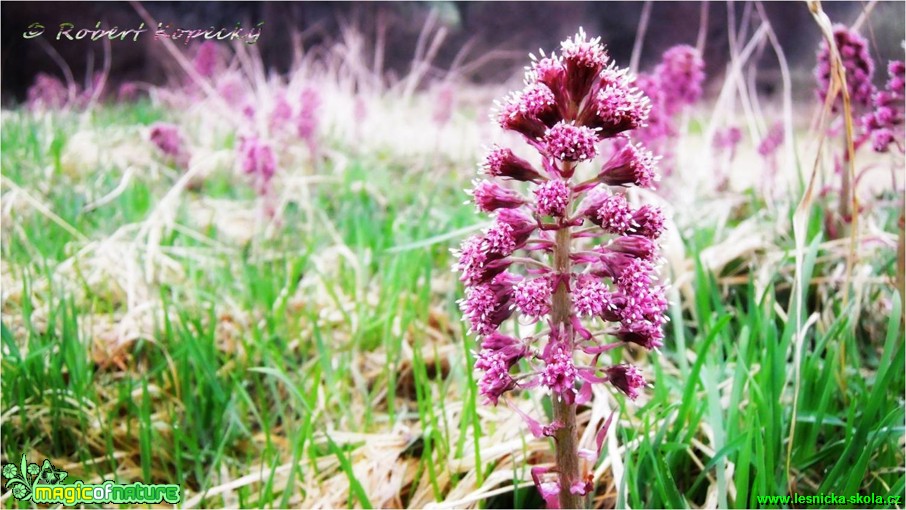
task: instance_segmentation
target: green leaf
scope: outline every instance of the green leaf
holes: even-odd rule
[[[350,489],[351,491],[350,498],[354,495],[363,508],[370,509],[374,508],[367,496],[364,489],[353,472],[352,467],[348,459],[343,452],[334,442],[329,435],[325,434],[330,451],[336,456],[340,464],[350,483]]]

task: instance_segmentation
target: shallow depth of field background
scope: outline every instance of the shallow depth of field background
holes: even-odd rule
[[[757,496],[797,494],[904,494],[904,355],[902,271],[903,155],[860,148],[854,162],[859,209],[854,221],[841,221],[838,161],[845,136],[840,113],[823,116],[812,75],[821,31],[806,3],[530,3],[146,4],[144,15],[190,28],[266,22],[257,45],[218,43],[216,73],[208,80],[191,71],[199,47],[143,39],[140,43],[52,41],[61,20],[92,29],[98,20],[132,29],[144,20],[133,4],[3,4],[2,114],[2,376],[0,402],[1,461],[49,459],[73,479],[182,484],[185,507],[541,507],[528,469],[553,461],[549,441],[533,439],[512,409],[482,405],[471,368],[475,342],[455,303],[462,295],[449,250],[488,221],[463,202],[485,148],[496,140],[528,153],[487,118],[495,99],[521,86],[521,68],[539,47],[551,50],[580,27],[607,43],[618,65],[648,72],[668,47],[682,42],[702,49],[708,75],[703,99],[679,118],[671,173],[648,198],[665,207],[670,220],[661,275],[673,285],[665,346],[654,354],[628,348],[613,356],[634,359],[652,384],[635,403],[602,390],[579,416],[583,446],[612,411],[619,413],[595,471],[595,507],[755,507]],[[875,85],[884,86],[887,60],[903,58],[903,2],[823,4],[830,21],[859,26],[876,61]],[[275,149],[277,167],[272,194],[261,198],[237,161],[241,137],[258,135]],[[29,105],[26,93],[40,71],[79,89],[63,106]],[[165,156],[151,141],[151,127],[161,121],[179,126],[185,159]],[[314,134],[302,138],[295,123],[306,89],[318,95]],[[770,158],[755,150],[775,124],[785,127],[784,142]],[[550,410],[541,393],[518,399],[520,408],[539,416]],[[712,143],[734,127],[743,135],[733,152]],[[20,34],[35,20],[49,27],[43,38],[24,40]],[[274,114],[284,98],[293,112],[290,121]],[[23,506],[3,486],[2,506]]]

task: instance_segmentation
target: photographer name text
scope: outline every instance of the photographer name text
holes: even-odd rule
[[[251,45],[256,43],[261,34],[261,27],[265,24],[262,21],[250,29],[243,28],[239,22],[232,28],[222,27],[218,28],[213,26],[203,29],[178,27],[171,24],[158,23],[157,29],[152,31],[143,22],[137,28],[122,29],[116,25],[111,28],[102,28],[102,24],[99,20],[93,28],[78,28],[72,23],[66,22],[60,23],[58,27],[52,27],[48,35],[53,35],[53,30],[56,30],[55,39],[59,41],[64,40],[72,41],[87,40],[95,41],[106,39],[113,41],[128,41],[136,42],[145,34],[153,34],[153,40],[168,39],[175,41],[182,41],[187,45],[194,40],[243,41],[247,44]],[[45,35],[47,28],[41,23],[35,22],[30,24],[22,35],[26,39],[31,39]]]

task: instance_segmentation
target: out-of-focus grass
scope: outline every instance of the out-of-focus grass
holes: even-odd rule
[[[537,462],[551,461],[527,439],[501,457],[493,448],[523,434],[507,409],[492,410],[479,404],[470,367],[475,342],[461,325],[455,301],[462,293],[449,269],[455,234],[479,222],[461,193],[472,171],[455,169],[465,161],[396,159],[383,153],[320,161],[322,180],[303,183],[304,195],[289,201],[274,237],[258,231],[245,243],[229,238],[217,224],[200,224],[189,207],[214,196],[253,211],[253,196],[236,175],[222,169],[180,199],[173,228],[166,228],[158,244],[166,262],[153,258],[146,239],[123,226],[142,227],[179,174],[165,167],[137,175],[114,201],[87,212],[82,208],[117,185],[126,169],[102,166],[74,176],[63,168],[61,152],[79,130],[130,133],[141,144],[138,127],[164,117],[164,112],[143,104],[99,110],[83,117],[4,113],[2,134],[3,198],[2,438],[4,459],[46,457],[78,479],[180,483],[190,503],[206,506],[420,506],[433,501],[492,507],[540,505],[518,452]],[[638,405],[614,399],[622,409],[616,432],[625,466],[621,481],[608,469],[600,479],[596,505],[642,507],[759,506],[756,497],[788,493],[904,494],[903,336],[897,299],[886,281],[864,281],[863,303],[844,302],[834,283],[821,283],[838,264],[840,253],[821,239],[824,203],[817,203],[811,216],[804,274],[809,329],[801,339],[797,408],[794,414],[796,324],[789,317],[791,273],[778,271],[762,292],[754,284],[755,261],[738,260],[731,266],[748,281],[730,283],[704,266],[701,253],[724,240],[745,217],[733,217],[719,228],[706,222],[681,226],[685,258],[692,266],[691,293],[673,303],[666,345],[643,364],[654,386]],[[884,250],[864,266],[887,279],[895,271]],[[761,216],[766,233],[792,215],[791,205]],[[794,242],[782,232],[772,239],[791,265]],[[760,197],[750,195],[750,211],[765,207]],[[96,277],[121,266],[126,277]],[[152,278],[141,270],[148,259],[158,269]],[[891,212],[878,211],[882,225],[892,225]],[[103,259],[104,252],[122,249],[123,258]],[[497,489],[501,495],[467,499]],[[3,505],[17,506],[7,493]],[[645,356],[634,351],[613,356]]]

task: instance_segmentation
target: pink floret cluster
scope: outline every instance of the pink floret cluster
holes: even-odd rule
[[[846,84],[851,103],[854,109],[863,111],[871,106],[872,98],[875,92],[875,88],[872,82],[875,66],[869,52],[867,40],[855,31],[843,25],[839,24],[833,28],[834,40],[840,55],[845,74]],[[820,100],[825,101],[829,92],[832,79],[831,51],[827,41],[822,41],[818,51],[815,73],[818,85],[817,93]],[[832,106],[834,112],[842,109],[843,101],[842,96],[838,94]]]
[[[705,64],[698,49],[687,45],[677,45],[667,50],[662,56],[661,61],[652,72],[640,74],[635,80],[635,84],[651,101],[651,110],[646,126],[639,130],[637,138],[669,160],[673,150],[671,141],[678,133],[677,118],[684,111],[699,101],[702,97],[705,78]],[[672,169],[668,164],[665,170],[669,174]]]
[[[877,152],[888,152],[891,145],[896,146],[901,153],[905,151],[904,142],[904,99],[906,99],[904,75],[906,70],[903,61],[891,61],[888,66],[888,80],[884,89],[875,93],[872,99],[873,110],[862,118],[863,129],[866,135],[871,137],[872,148]]]

